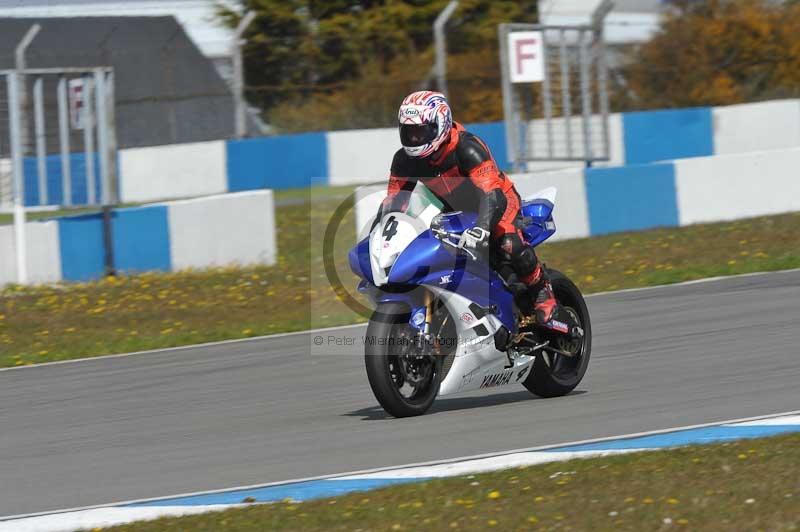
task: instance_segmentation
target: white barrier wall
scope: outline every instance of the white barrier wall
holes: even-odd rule
[[[551,241],[585,237],[590,235],[588,208],[583,168],[575,168],[560,171],[537,174],[519,174],[511,176],[520,195],[523,200],[530,197],[540,190],[552,186],[556,187],[558,191],[553,214],[557,230]]]
[[[714,142],[714,154],[721,155],[798,147],[800,143],[800,100],[780,100],[713,108]]]
[[[393,157],[395,153],[400,147],[398,132],[397,128],[387,128],[346,131],[336,131],[328,134],[328,154],[329,184],[335,186],[340,185],[377,182],[388,178]]]
[[[124,202],[141,202],[186,198],[268,186],[257,179],[247,179],[252,163],[243,155],[264,154],[257,147],[242,151],[239,141],[217,141],[120,150],[121,194]],[[394,153],[400,147],[396,127],[327,132],[312,144],[315,148],[308,152],[308,135],[263,138],[279,153],[288,146],[305,153],[305,160],[314,162],[314,178],[332,185],[363,184],[379,182],[387,178]],[[703,109],[711,114],[712,122],[700,132],[688,128],[693,135],[700,135],[709,148],[698,155],[713,153],[719,155],[788,148],[800,146],[800,100],[781,100]],[[642,156],[636,142],[626,148],[625,141],[637,140],[649,127],[642,131],[641,113],[625,114],[614,113],[609,116],[610,161],[596,166],[618,166],[634,162],[645,163],[655,161]],[[502,123],[469,125],[493,145],[495,156],[501,166],[507,166]],[[545,139],[546,121],[539,119],[530,123],[535,153],[540,156],[546,155]],[[681,123],[663,117],[659,111],[653,115],[652,129],[658,133],[662,119],[668,125],[665,141],[673,134],[679,138],[684,130]],[[556,162],[528,163],[527,172],[539,172],[567,168],[580,168],[582,163]],[[297,176],[297,162],[273,156],[269,161],[280,175]],[[553,118],[552,125],[558,148],[564,152],[563,142],[565,131],[563,118]],[[579,144],[584,134],[579,117],[573,116],[571,136]],[[590,136],[597,147],[601,132],[599,117],[593,116]],[[679,150],[674,153],[662,150],[664,160],[687,155]],[[239,170],[228,175],[229,166]],[[277,181],[274,186],[290,185]],[[276,149],[273,141],[282,147]]]
[[[800,211],[800,148],[678,160],[675,161],[675,177],[680,225],[745,218],[796,211]]]
[[[589,236],[589,221],[583,168],[577,168],[537,174],[518,174],[510,176],[523,200],[545,188],[555,186],[558,190],[554,214],[557,230],[552,240],[559,240]],[[380,204],[386,194],[387,188],[386,184],[357,187],[355,198],[355,209],[356,229],[359,239],[365,238]]]
[[[227,178],[227,149],[225,141],[213,141],[120,150],[119,155],[121,200],[125,203],[131,203],[225,193],[228,189]]]
[[[618,113],[609,114],[608,127],[609,154],[610,160],[598,164],[598,166],[617,166],[625,164],[625,159],[622,115]],[[530,148],[537,157],[543,157],[548,155],[546,142],[547,136],[547,121],[542,118],[529,122],[528,134],[532,144]],[[562,117],[557,117],[550,120],[552,129],[554,155],[564,157],[568,155],[566,141],[566,119]],[[583,168],[583,161],[572,162],[568,161],[547,161],[526,163],[527,172],[537,172],[568,168]],[[584,132],[582,126],[582,118],[579,114],[569,119],[570,129],[570,135],[575,156],[583,154],[583,146]],[[589,138],[592,139],[591,146],[593,150],[602,151],[602,123],[600,115],[592,115],[590,121]]]
[[[27,240],[27,258],[28,282],[33,283],[43,283],[56,282],[61,279],[61,263],[58,222],[54,221],[47,222],[28,222],[25,227]],[[17,282],[16,251],[13,225],[2,225],[0,229],[0,285]]]
[[[273,194],[271,190],[236,193],[168,203],[169,239],[173,270],[230,265],[276,264],[277,250]]]
[[[329,184],[334,186],[352,184],[369,184],[383,181],[388,177],[393,156],[400,147],[397,129],[392,128],[337,131],[328,133],[328,154]],[[610,161],[598,164],[602,166],[615,166],[624,164],[625,155],[624,150],[622,115],[618,113],[609,115],[609,147]],[[544,156],[546,151],[545,143],[547,127],[545,119],[538,119],[530,122],[529,132],[535,144],[535,153],[539,156]],[[555,161],[526,163],[527,172],[547,172],[571,168],[583,168],[583,162]],[[565,151],[564,139],[567,134],[563,118],[554,118],[551,122],[557,150]],[[570,122],[572,139],[582,154],[582,143],[583,133],[580,116],[574,116]],[[590,134],[595,149],[600,149],[601,129],[600,116],[592,116]],[[500,160],[505,159],[506,153],[493,153]]]

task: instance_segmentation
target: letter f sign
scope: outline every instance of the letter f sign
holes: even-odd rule
[[[527,59],[536,59],[537,55],[534,47],[537,44],[538,40],[534,38],[530,38],[526,39],[520,39],[515,42],[516,50],[515,49],[516,63],[516,70],[518,75],[524,74],[523,67],[523,61]]]
[[[544,57],[543,36],[541,31],[528,31],[526,32],[512,32],[508,34],[508,60],[510,79],[512,83],[533,82],[543,81],[545,75],[544,68]]]

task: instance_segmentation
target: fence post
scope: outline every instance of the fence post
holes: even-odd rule
[[[34,103],[34,125],[36,144],[37,170],[39,198],[39,205],[49,205],[49,200],[47,176],[46,155],[45,121],[44,108],[43,79],[40,76],[34,83],[33,89]]]
[[[26,284],[28,280],[27,269],[27,247],[25,225],[24,188],[23,159],[23,150],[21,140],[21,113],[19,97],[20,91],[19,74],[15,72],[8,72],[7,78],[9,117],[10,146],[11,150],[13,181],[13,216],[16,254],[17,280],[18,284]]]
[[[248,11],[239,23],[235,31],[232,44],[233,72],[233,86],[235,113],[235,130],[237,139],[245,137],[247,133],[246,112],[246,102],[244,96],[244,74],[243,69],[242,46],[244,42],[242,38],[243,33],[256,17],[256,13],[252,11]]]
[[[70,150],[68,97],[67,92],[67,80],[63,75],[59,79],[57,91],[58,101],[59,132],[62,172],[62,201],[64,205],[68,207],[72,205],[71,156]]]
[[[457,0],[451,0],[435,19],[433,27],[435,50],[435,67],[437,79],[437,89],[447,97],[448,93],[446,74],[447,69],[446,42],[444,34],[444,28],[448,20],[459,5]]]
[[[93,79],[85,75],[83,88],[84,106],[83,126],[84,130],[84,149],[85,155],[87,198],[87,204],[93,205],[97,204],[96,184],[94,158],[94,117],[92,101],[93,95]]]
[[[27,92],[24,71],[27,67],[25,53],[32,42],[41,30],[41,25],[37,23],[32,25],[15,48],[15,67],[19,76],[17,82],[20,91],[18,95],[18,99],[21,110],[19,126],[19,134],[22,139],[22,144],[23,156],[28,153],[29,144],[28,123],[27,116],[25,112],[27,108]]]

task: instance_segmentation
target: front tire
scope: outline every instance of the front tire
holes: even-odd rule
[[[380,404],[387,413],[398,418],[422,415],[429,409],[438,394],[441,377],[441,365],[429,357],[415,356],[413,352],[404,351],[407,347],[407,336],[411,328],[408,323],[409,311],[406,306],[398,303],[383,303],[377,307],[371,318],[367,329],[365,347],[365,363],[368,379],[373,393]],[[410,395],[405,395],[402,390],[407,387],[403,375],[407,370],[406,366],[401,368],[399,364],[408,364],[409,359],[412,363],[431,364],[421,383],[415,387]],[[424,373],[426,367],[420,366]]]
[[[533,367],[533,371],[523,383],[526,388],[534,394],[545,398],[562,396],[571,392],[581,381],[588,367],[591,351],[592,329],[588,309],[580,291],[569,278],[557,270],[548,270],[549,275],[557,301],[562,308],[571,313],[584,331],[584,336],[579,345],[571,347],[567,345],[558,346],[563,350],[574,352],[573,358],[548,352],[546,347],[537,354]]]

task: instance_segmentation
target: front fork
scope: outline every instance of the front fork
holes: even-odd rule
[[[426,350],[430,347],[432,347],[432,340],[430,332],[433,315],[433,296],[429,290],[424,290],[422,311],[424,312],[424,320],[421,327],[417,328],[416,343],[416,347],[421,350]],[[419,309],[416,313],[420,313]]]

